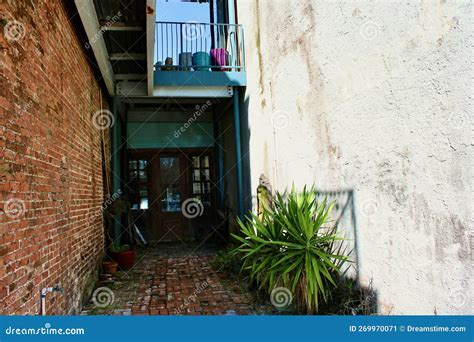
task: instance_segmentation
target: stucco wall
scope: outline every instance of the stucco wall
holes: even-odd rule
[[[296,186],[315,183],[321,189],[353,188],[356,192],[357,235],[361,281],[366,284],[371,280],[378,295],[380,312],[386,314],[459,314],[472,312],[472,219],[472,151],[470,118],[472,111],[472,40],[469,36],[469,14],[472,8],[468,1],[323,1],[237,0],[239,23],[244,25],[246,38],[247,90],[251,186],[254,193],[261,173],[265,173],[275,188],[282,190],[294,182]]]

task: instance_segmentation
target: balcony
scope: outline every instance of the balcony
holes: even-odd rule
[[[164,95],[171,96],[176,95],[177,88],[173,91],[172,87],[179,87],[181,93],[186,90],[199,88],[201,95],[205,88],[211,92],[216,91],[220,94],[231,96],[233,86],[246,86],[244,51],[244,34],[242,25],[228,24],[169,22],[156,22],[155,33],[154,93],[159,96]]]

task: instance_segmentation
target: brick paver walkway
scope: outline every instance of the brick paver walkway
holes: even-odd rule
[[[135,265],[131,270],[118,272],[113,282],[107,281],[99,282],[98,287],[106,287],[110,289],[104,298],[96,297],[95,304],[92,300],[83,310],[82,315],[92,315],[96,314],[107,315],[234,315],[267,314],[273,312],[273,306],[266,304],[256,304],[255,293],[243,289],[235,279],[231,279],[224,272],[214,269],[210,263],[216,251],[208,248],[200,248],[196,253],[194,248],[184,245],[159,245],[148,249],[138,252]],[[113,292],[113,302],[109,297]]]

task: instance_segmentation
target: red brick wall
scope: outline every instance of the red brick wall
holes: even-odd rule
[[[102,89],[94,78],[92,66],[83,51],[83,46],[68,18],[68,13],[59,0],[53,1],[3,1],[0,10],[0,83],[0,308],[0,314],[39,314],[39,293],[42,288],[61,283],[65,293],[47,294],[47,314],[69,314],[77,312],[85,293],[93,285],[103,253],[104,237],[102,217],[99,212],[104,196],[102,174],[101,135],[105,135],[106,151],[108,151],[108,132],[96,129],[92,123],[93,114],[105,106]],[[26,209],[19,212],[14,207]]]

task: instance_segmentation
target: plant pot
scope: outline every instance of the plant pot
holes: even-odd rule
[[[213,67],[211,71],[230,71],[230,69],[228,68],[222,68],[222,66],[228,66],[229,64],[229,54],[227,50],[222,48],[218,48],[214,49],[211,49],[210,53],[211,61],[211,65],[214,66],[219,66],[217,67]]]
[[[115,252],[111,252],[111,256],[112,258],[118,265],[122,270],[128,270],[132,268],[134,263],[135,255],[135,251],[133,250],[126,250],[128,251]]]
[[[104,273],[114,275],[117,271],[118,264],[116,262],[110,261],[104,261],[102,264],[103,271]]]

